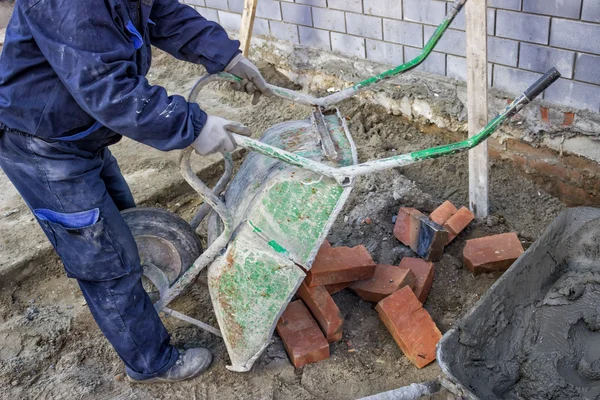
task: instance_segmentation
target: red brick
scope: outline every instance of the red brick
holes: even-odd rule
[[[419,229],[420,225],[419,217],[423,216],[423,214],[414,208],[401,207],[399,210],[396,222],[394,228],[394,236],[402,243],[412,248],[417,246],[418,242]]]
[[[446,201],[440,205],[437,209],[432,212],[429,216],[430,219],[438,224],[443,226],[449,218],[453,215],[458,211],[456,207],[449,201]]]
[[[431,289],[434,277],[434,264],[419,258],[404,257],[400,262],[399,267],[408,268],[412,271],[416,278],[416,281],[413,290],[416,296],[422,304],[425,302]]]
[[[464,263],[475,276],[484,272],[500,271],[504,271],[510,267],[513,263],[524,251],[520,241],[516,233],[505,233],[476,239],[468,240],[463,253]]]
[[[542,120],[546,123],[549,123],[549,109],[545,107],[541,106],[540,109],[541,116]]]
[[[332,246],[328,240],[326,239],[325,239],[320,248],[320,250],[324,249],[328,249],[332,247]]]
[[[344,283],[333,284],[324,286],[330,295],[332,295],[348,287],[353,283],[351,282],[342,282]]]
[[[375,263],[367,250],[364,246],[360,245],[352,248],[346,247],[339,247],[324,249],[322,248],[317,255],[311,269],[308,273],[305,281],[310,287],[335,284],[345,282],[352,282],[360,280],[370,279],[373,275],[375,268]]]
[[[310,287],[303,282],[298,290],[297,294],[304,302],[309,309],[321,328],[328,342],[331,343],[336,342],[342,339],[343,318],[339,309],[330,295],[324,286]]]
[[[416,282],[416,278],[413,272],[408,268],[404,268],[388,265],[377,265],[374,275],[371,279],[357,282],[354,283],[350,288],[364,300],[371,302],[379,302],[399,289],[405,286],[413,288]]]
[[[564,116],[563,126],[569,126],[573,125],[575,117],[575,114],[572,112],[566,112],[565,111]]]
[[[282,340],[291,362],[297,368],[301,367],[309,363],[314,363],[329,358],[329,344],[320,329],[317,323],[301,300],[297,300],[289,304],[279,320],[276,327],[278,333]]]
[[[406,357],[418,368],[422,368],[435,360],[436,356],[436,347],[442,335],[430,315],[423,307],[421,303],[409,287],[403,287],[377,304],[376,308],[381,319]]]
[[[448,239],[447,243],[449,243],[472,222],[474,218],[474,214],[466,207],[462,207],[452,216],[450,217],[444,225],[444,229],[448,232]]]

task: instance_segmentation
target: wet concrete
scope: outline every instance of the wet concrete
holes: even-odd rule
[[[581,208],[569,210],[560,215],[544,234],[513,267],[500,279],[466,319],[444,339],[440,352],[443,368],[473,396],[489,399],[600,399],[600,209]]]

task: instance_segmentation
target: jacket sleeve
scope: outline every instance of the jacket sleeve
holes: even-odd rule
[[[225,31],[219,24],[207,20],[191,7],[181,4],[176,0],[155,0],[149,17],[157,24],[150,29],[151,43],[161,49],[180,59],[194,63],[204,65],[209,73],[222,72],[229,62],[239,53],[239,41],[230,39]]]
[[[150,85],[145,77],[141,76],[134,61],[135,47],[130,35],[123,28],[127,23],[120,14],[103,0],[61,1],[42,0],[26,11],[26,20],[31,34],[50,65],[81,108],[103,125],[118,133],[158,149],[167,151],[186,147],[195,140],[206,121],[206,115],[197,104],[188,103],[182,96],[169,96],[164,88]]]

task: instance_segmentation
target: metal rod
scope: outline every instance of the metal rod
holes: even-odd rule
[[[166,307],[164,307],[161,311],[166,314],[195,325],[206,331],[207,331],[217,336],[222,338],[222,335],[219,329],[216,328],[203,322],[171,309]]]

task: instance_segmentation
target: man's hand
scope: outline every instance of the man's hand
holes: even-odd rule
[[[204,156],[218,152],[231,152],[235,150],[237,146],[236,142],[231,133],[236,133],[245,136],[250,136],[251,132],[249,128],[237,122],[232,122],[220,117],[209,115],[205,124],[199,135],[191,145],[195,150],[197,154]]]
[[[254,105],[258,103],[261,95],[272,96],[273,93],[260,73],[257,67],[249,60],[241,54],[239,54],[233,58],[225,69],[225,71],[239,77],[243,81],[232,84],[234,90],[243,91],[251,95],[254,95],[252,103]]]

